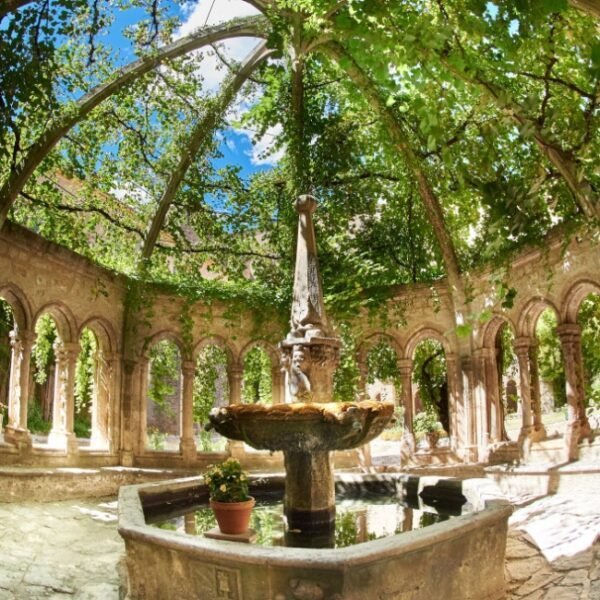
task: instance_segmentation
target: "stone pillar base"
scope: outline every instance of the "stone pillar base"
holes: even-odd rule
[[[539,442],[547,439],[547,433],[545,428],[543,424],[534,425],[530,431],[529,436],[532,442]]]
[[[180,452],[186,465],[193,464],[196,458],[196,447],[195,443],[193,439],[183,439],[183,437],[180,441]]]
[[[120,463],[122,466],[129,467],[133,467],[134,465],[134,456],[132,451],[128,450],[125,450],[120,453]]]
[[[76,454],[79,452],[79,448],[76,436],[74,434],[60,431],[50,431],[48,438],[48,447],[52,449],[61,450],[69,454]]]
[[[229,440],[227,445],[230,456],[239,460],[243,460],[246,456],[246,454],[243,442],[239,441]]]
[[[335,486],[331,458],[328,451],[284,451],[286,475],[284,510],[288,523],[288,529],[304,531],[320,531],[328,530],[335,521]]]
[[[21,452],[31,450],[32,446],[32,439],[29,430],[8,425],[4,430],[4,438],[5,442],[15,445]]]

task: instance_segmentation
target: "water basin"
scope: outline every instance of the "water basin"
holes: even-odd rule
[[[333,531],[318,535],[313,531],[289,530],[284,513],[282,491],[255,493],[257,503],[254,509],[250,526],[257,534],[253,543],[263,546],[278,546],[324,548],[341,548],[407,532],[447,520],[452,517],[469,512],[470,506],[462,496],[436,505],[428,505],[419,495],[407,496],[401,499],[395,493],[360,490],[352,496],[352,490],[336,494],[336,516]],[[146,522],[158,528],[198,536],[216,527],[216,520],[207,503],[155,506],[146,517]]]

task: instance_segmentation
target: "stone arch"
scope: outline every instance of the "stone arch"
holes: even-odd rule
[[[441,331],[434,327],[429,325],[426,325],[419,328],[410,335],[406,345],[404,358],[413,359],[414,353],[418,345],[423,341],[427,339],[432,339],[439,342],[442,346],[446,356],[452,355],[453,351],[448,339]]]
[[[539,296],[537,296],[527,301],[520,313],[515,333],[517,336],[530,337],[535,337],[535,327],[539,317],[546,309],[550,309],[554,311],[558,319],[560,319],[560,312],[554,303],[547,298]]]
[[[508,325],[516,336],[516,328],[512,320],[508,316],[499,314],[494,314],[490,320],[484,325],[478,336],[476,343],[476,348],[494,348],[497,336],[504,325]]]
[[[196,345],[193,350],[192,356],[194,361],[195,361],[202,350],[208,346],[214,345],[222,349],[227,354],[228,366],[235,365],[235,353],[226,340],[226,339],[218,335],[210,335],[201,339]]]
[[[398,358],[399,359],[404,356],[403,349],[400,342],[395,337],[389,333],[384,331],[373,331],[362,337],[357,347],[359,357],[367,354],[372,347],[380,341],[383,340],[389,344],[391,348],[395,351]]]
[[[43,305],[37,312],[33,321],[34,326],[42,315],[49,314],[53,319],[56,325],[60,340],[64,343],[78,343],[78,338],[75,337],[78,330],[75,318],[69,308],[60,302],[53,302]]]
[[[189,353],[185,351],[185,345],[179,336],[171,330],[166,329],[155,333],[146,339],[143,346],[142,354],[147,357],[151,348],[157,344],[165,340],[173,342],[178,348],[182,361],[189,359]]]
[[[561,300],[560,313],[557,312],[562,323],[576,323],[579,310],[582,302],[588,295],[593,293],[600,295],[600,284],[591,280],[583,280],[577,282],[569,287]]]
[[[118,351],[117,337],[112,326],[107,320],[102,317],[95,316],[89,318],[80,326],[77,339],[79,339],[85,328],[90,329],[97,337],[100,347],[104,352],[112,354]]]
[[[13,284],[5,284],[0,287],[0,298],[4,299],[11,307],[17,328],[22,331],[30,330],[33,326],[32,313],[31,307],[26,296],[20,288]]]
[[[266,352],[270,359],[272,367],[277,367],[280,362],[280,354],[277,348],[269,342],[265,340],[252,340],[243,347],[239,354],[239,364],[243,366],[246,355],[253,349],[258,347]]]

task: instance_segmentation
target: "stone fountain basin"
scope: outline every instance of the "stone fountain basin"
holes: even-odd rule
[[[161,529],[146,524],[143,507],[183,497],[207,496],[208,492],[200,478],[122,487],[119,496],[119,531],[125,542],[128,577],[128,599],[160,598],[164,600],[232,599],[239,600],[363,600],[371,598],[385,598],[389,600],[429,600],[442,597],[446,600],[499,600],[504,597],[504,561],[508,518],[513,509],[494,483],[484,479],[452,480],[436,477],[414,477],[387,475],[343,475],[343,485],[389,485],[444,497],[461,493],[476,511],[421,529],[338,549],[271,548],[209,539]]]
[[[352,449],[367,443],[379,435],[392,420],[394,411],[394,403],[363,401],[361,402],[329,403],[301,403],[266,405],[254,404],[241,404],[213,409],[209,415],[210,427],[228,438],[241,441],[257,449],[296,451],[310,452]]]

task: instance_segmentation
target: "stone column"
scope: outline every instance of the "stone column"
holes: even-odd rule
[[[107,449],[109,445],[110,428],[111,418],[110,416],[111,408],[112,391],[114,375],[114,360],[112,356],[99,350],[95,359],[95,368],[93,390],[91,424],[91,448]]]
[[[359,374],[358,394],[360,399],[368,399],[368,368],[367,353],[363,348],[358,354],[357,359],[357,363]]]
[[[32,444],[30,432],[27,427],[27,419],[29,392],[31,352],[35,339],[35,333],[27,331],[11,331],[10,336],[11,342],[11,355],[8,404],[8,423],[4,433],[5,441],[14,444],[24,450],[30,449]]]
[[[490,415],[489,406],[491,402],[490,393],[490,388],[488,378],[488,362],[490,362],[490,352],[486,349],[481,348],[474,352],[474,390],[476,434],[476,441],[478,449],[478,460],[483,461],[487,460],[489,442],[490,440]]]
[[[456,451],[466,445],[464,421],[465,419],[465,408],[462,400],[461,385],[461,381],[459,375],[458,362],[455,354],[446,354],[446,361],[448,384],[450,420],[450,448]]]
[[[529,451],[529,447],[533,437],[533,421],[531,405],[531,390],[530,359],[529,353],[530,339],[527,337],[520,337],[514,339],[514,349],[517,356],[519,367],[522,421],[522,424],[518,440],[520,447],[525,458],[527,458]]]
[[[412,387],[412,381],[413,361],[410,359],[399,359],[398,364],[401,380],[401,404],[404,409],[404,433],[401,450],[401,459],[408,460],[415,450],[415,443],[413,423],[414,413]]]
[[[143,354],[140,358],[136,372],[137,377],[134,383],[134,391],[131,415],[131,424],[134,442],[133,451],[134,455],[138,455],[144,453],[148,447],[147,417],[148,409],[148,392],[150,377],[150,357]]]
[[[241,365],[237,363],[232,363],[228,369],[229,393],[229,405],[241,404],[241,393],[242,387],[243,369]],[[229,439],[227,444],[230,455],[235,458],[242,460],[245,456],[245,451],[243,442]]]
[[[565,371],[568,421],[565,439],[566,452],[568,460],[576,460],[579,455],[578,445],[581,440],[587,438],[592,439],[592,431],[585,412],[584,399],[585,390],[584,385],[584,375],[583,360],[581,352],[581,327],[575,323],[566,323],[558,327],[557,331],[561,344]]]
[[[304,532],[314,529],[321,529],[328,526],[333,527],[335,520],[335,490],[332,463],[329,451],[297,452],[284,450],[286,477],[284,508],[288,523],[288,528],[292,530],[298,529]]]
[[[535,350],[532,351],[532,340],[528,337],[519,337],[514,340],[514,349],[518,359],[519,367],[522,416],[522,427],[519,436],[519,444],[522,448],[526,457],[530,443],[544,439],[546,434],[541,421],[541,410],[538,410],[538,416],[534,418],[534,404],[539,403],[539,382],[537,372],[537,364]]]
[[[130,467],[134,465],[134,442],[133,419],[133,412],[135,381],[137,362],[131,359],[125,359],[123,362],[123,375],[121,400],[121,416],[120,420],[121,428],[120,436],[121,456],[121,463],[123,466]]]
[[[530,379],[531,385],[531,403],[533,427],[535,440],[538,441],[546,438],[547,434],[544,426],[542,422],[541,401],[538,358],[538,347],[537,342],[530,344],[529,351]]]
[[[463,455],[465,461],[470,462],[474,462],[478,460],[478,456],[476,412],[474,409],[474,383],[473,362],[471,356],[465,355],[460,356],[460,373],[461,377],[460,388],[463,405],[463,425],[465,432],[465,443]]]
[[[75,366],[79,348],[78,343],[65,343],[59,342],[54,345],[56,359],[54,396],[53,397],[53,424],[48,439],[48,446],[67,451],[68,454],[75,454],[78,450],[77,440],[73,432],[74,416],[74,384]]]
[[[278,404],[284,402],[284,395],[283,384],[284,374],[280,365],[272,366],[271,373],[272,401],[273,404]]]
[[[182,362],[182,397],[180,451],[185,464],[189,465],[193,463],[196,456],[196,445],[194,440],[193,421],[193,389],[195,374],[195,361],[187,360]]]

